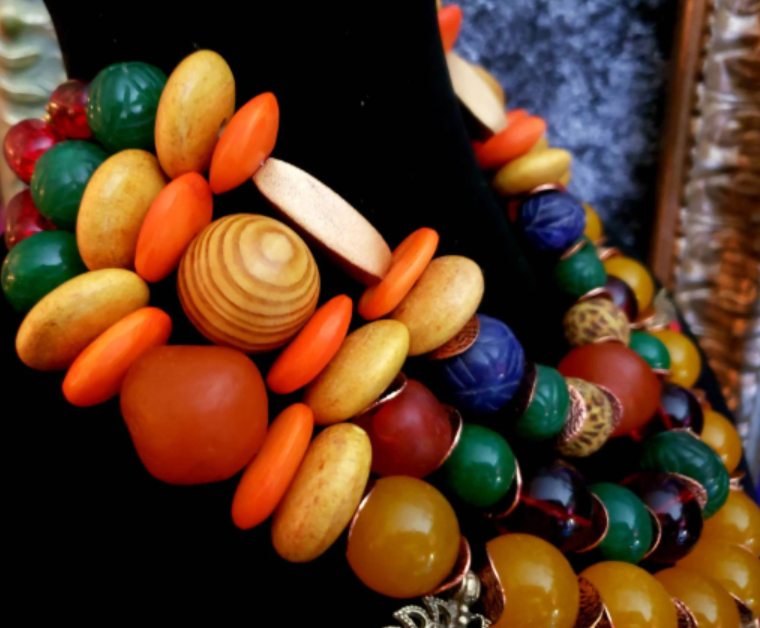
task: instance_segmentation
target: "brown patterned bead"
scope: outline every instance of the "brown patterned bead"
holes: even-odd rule
[[[597,386],[577,378],[566,378],[571,397],[571,407],[566,424],[559,438],[558,451],[564,455],[575,457],[586,457],[596,452],[605,444],[614,428],[615,419],[614,408],[608,396]]]
[[[603,297],[595,297],[576,303],[566,314],[563,321],[564,333],[569,343],[573,346],[579,346],[603,341],[616,340],[628,346],[630,338],[630,326],[627,316],[613,301]]]

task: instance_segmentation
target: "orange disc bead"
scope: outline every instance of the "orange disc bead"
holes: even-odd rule
[[[210,183],[212,191],[217,195],[237,187],[252,177],[273,151],[277,137],[279,125],[279,109],[277,100],[273,93],[267,92],[252,99],[233,116],[224,130],[215,148],[210,168]]]
[[[318,309],[298,335],[280,355],[271,367],[267,377],[267,384],[272,391],[279,394],[288,394],[310,383],[329,363],[341,347],[346,336],[351,322],[353,303],[349,296],[341,295],[330,300]]]
[[[171,317],[161,310],[153,307],[146,307],[135,311],[113,325],[91,343],[78,357],[69,369],[63,383],[63,393],[67,400],[74,405],[84,407],[95,405],[106,401],[119,394],[124,379],[131,365],[149,349],[166,344],[171,333],[172,325]]]
[[[534,116],[522,118],[512,122],[502,131],[485,142],[476,152],[477,161],[482,169],[496,169],[517,158],[527,153],[546,132],[546,124],[543,119]]]
[[[530,114],[526,110],[522,109],[514,109],[506,113],[506,118],[508,125],[516,124],[519,121],[530,117]]]
[[[444,50],[446,52],[452,50],[460,33],[463,15],[460,7],[455,5],[452,5],[441,8],[438,12],[438,23]]]
[[[284,410],[271,425],[260,451],[249,464],[243,474],[236,490],[232,506],[232,520],[239,529],[249,529],[258,525],[267,519],[274,511],[279,504],[297,471],[309,445],[314,427],[313,413],[309,407],[298,402]]]
[[[156,282],[162,280],[178,267],[182,255],[194,237],[210,224],[212,218],[213,198],[210,188],[204,177],[197,173],[191,172],[180,176],[167,185],[154,200],[141,227],[137,243],[135,265],[137,273],[144,279],[150,282]]]
[[[368,320],[375,320],[390,313],[397,307],[412,288],[428,266],[434,255],[439,242],[439,236],[437,232],[428,228],[422,228],[409,235],[393,252],[391,268],[381,283],[367,288],[359,301],[358,310],[362,317]]]

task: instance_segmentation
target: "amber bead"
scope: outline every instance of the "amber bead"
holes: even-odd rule
[[[677,611],[666,588],[647,572],[637,566],[621,562],[602,562],[586,569],[580,575],[590,581],[599,592],[608,611],[615,628],[677,628]]]
[[[566,377],[576,377],[607,388],[619,399],[623,407],[623,419],[611,435],[614,437],[623,436],[641,428],[654,416],[657,410],[661,389],[660,381],[646,362],[634,351],[618,343],[590,344],[575,348],[561,361],[558,370]]]
[[[690,338],[681,333],[666,329],[665,330],[651,331],[650,333],[661,341],[667,348],[670,355],[670,369],[671,373],[670,382],[689,388],[695,384],[700,376],[702,365],[701,357],[697,348]]]
[[[382,476],[399,475],[421,478],[433,472],[442,462],[451,445],[452,429],[448,411],[424,385],[414,380],[409,380],[401,393],[385,402],[375,409],[360,416],[354,422],[368,432],[372,445],[372,472]]]
[[[678,567],[673,567],[656,573],[655,577],[666,589],[672,597],[684,603],[693,614],[699,628],[732,628],[740,626],[740,615],[736,604],[729,594],[719,583],[709,576]]]
[[[430,592],[442,583],[452,570],[457,559],[460,542],[459,525],[453,508],[438,490],[420,479],[399,476],[379,479],[356,516],[349,533],[347,558],[355,574],[371,589],[386,596],[397,598],[413,598]]]
[[[709,410],[704,413],[704,423],[701,433],[701,439],[717,452],[729,473],[733,473],[740,463],[742,454],[742,446],[741,439],[734,425],[722,414]]]
[[[578,614],[580,594],[576,577],[567,559],[554,547],[540,538],[526,534],[508,534],[493,539],[487,545],[487,551],[505,594],[506,604],[504,612],[493,628],[571,628],[575,623]]]
[[[608,259],[603,263],[607,274],[617,277],[622,280],[631,287],[636,297],[639,312],[645,311],[651,304],[654,298],[655,287],[654,282],[650,273],[644,265],[634,259],[623,256],[616,256]]]
[[[743,546],[749,550],[756,556],[760,554],[760,508],[745,492],[731,490],[729,494],[727,501],[715,515],[705,522],[702,534],[703,538],[719,539]]]

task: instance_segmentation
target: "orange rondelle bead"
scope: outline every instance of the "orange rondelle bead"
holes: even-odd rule
[[[476,152],[476,157],[481,168],[486,169],[492,169],[499,168],[508,162],[527,153],[546,132],[546,124],[544,120],[536,116],[520,118],[511,122],[508,127],[485,142]]]
[[[267,384],[272,391],[279,394],[288,394],[310,383],[325,367],[337,353],[346,337],[352,316],[353,301],[347,296],[340,295],[327,302],[316,311],[295,339],[284,350],[273,364],[267,376]]]
[[[463,14],[460,7],[456,5],[452,5],[441,8],[438,12],[438,20],[441,37],[443,44],[444,51],[448,52],[453,49],[460,32]]]
[[[314,428],[313,413],[309,407],[298,402],[284,410],[270,426],[263,444],[259,452],[248,465],[243,474],[236,490],[232,506],[232,520],[239,529],[249,529],[265,521],[274,511],[280,502],[297,471],[309,445]]]
[[[141,226],[136,249],[135,267],[138,274],[150,283],[162,280],[178,267],[182,255],[194,237],[210,224],[212,218],[213,198],[209,186],[204,177],[197,173],[191,172],[180,176],[168,184],[154,200]]]
[[[71,366],[63,382],[63,393],[67,400],[74,405],[84,407],[99,404],[119,394],[122,383],[131,365],[144,353],[149,349],[166,344],[172,329],[171,317],[160,309],[152,307],[144,307],[128,315],[113,325],[91,343],[78,357]]]
[[[437,232],[429,228],[422,228],[409,235],[394,251],[392,255],[392,265],[389,271],[381,283],[367,288],[359,301],[358,310],[362,317],[368,320],[374,320],[386,315],[395,309],[409,292],[428,266],[434,255],[440,238]]]
[[[210,168],[210,183],[213,193],[218,194],[234,189],[252,177],[269,156],[274,148],[279,128],[279,107],[275,96],[268,91],[252,99],[233,116],[224,130],[215,148]]]
[[[522,109],[514,109],[506,113],[506,118],[508,125],[515,124],[521,120],[528,118],[530,115],[526,110]]]

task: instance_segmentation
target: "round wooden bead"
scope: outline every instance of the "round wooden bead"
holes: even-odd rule
[[[667,329],[649,332],[666,346],[670,356],[670,369],[671,373],[670,382],[689,388],[695,385],[700,375],[702,366],[701,356],[695,344],[684,334]]]
[[[558,450],[565,456],[580,457],[586,457],[598,451],[607,441],[614,428],[615,416],[614,408],[608,396],[596,386],[580,379],[574,378],[567,378],[567,385],[579,393],[584,405],[578,415],[571,413],[559,438]]]
[[[738,490],[731,490],[725,505],[705,523],[701,537],[725,540],[745,547],[756,556],[760,555],[760,507],[745,492]]]
[[[445,256],[432,261],[411,291],[391,314],[391,318],[402,323],[408,328],[410,338],[409,355],[413,356],[425,354],[439,348],[457,334],[478,309],[484,293],[484,281],[482,272],[478,265],[470,259],[459,256]]]
[[[651,517],[644,504],[634,493],[625,487],[610,483],[598,483],[590,486],[590,490],[603,502],[609,516],[609,528],[607,534],[595,551],[605,560],[620,561],[635,564],[641,561],[650,549],[653,538]]]
[[[528,192],[542,185],[559,182],[562,177],[568,172],[572,159],[571,154],[562,149],[549,148],[540,152],[527,154],[510,162],[498,171],[494,179],[493,184],[498,194],[505,196],[511,196]]]
[[[629,346],[644,359],[651,368],[666,371],[670,369],[670,356],[666,346],[657,338],[648,332],[636,331],[631,334]]]
[[[606,275],[603,264],[596,255],[594,247],[586,245],[568,258],[559,261],[556,265],[554,271],[555,283],[559,289],[573,297],[580,298],[596,288],[600,288],[605,285]]]
[[[652,277],[646,267],[634,259],[623,256],[616,256],[605,260],[604,265],[606,271],[608,275],[616,276],[630,286],[636,296],[639,312],[644,312],[651,304],[654,298],[655,288]]]
[[[556,437],[561,431],[565,423],[568,413],[570,401],[568,388],[564,377],[555,369],[541,365],[536,365],[537,372],[535,390],[526,411],[517,421],[515,425],[518,436],[531,441],[541,441]]]
[[[702,440],[718,453],[729,473],[733,473],[739,465],[742,455],[742,446],[741,439],[734,425],[724,416],[714,411],[706,411],[704,415],[704,424],[701,433]]]
[[[82,258],[89,269],[117,268],[134,269],[138,237],[144,220],[154,200],[164,188],[166,182],[157,160],[152,154],[141,150],[125,150],[111,157],[103,163],[93,175],[88,184],[83,197],[77,222],[77,240]]]
[[[630,325],[627,316],[613,301],[602,297],[597,297],[574,304],[566,314],[563,320],[563,326],[566,339],[573,346],[579,346],[592,343],[612,340],[616,340],[627,345],[630,339]]]
[[[304,397],[304,402],[313,410],[316,423],[322,425],[343,421],[353,417],[366,408],[389,386],[401,370],[408,354],[409,334],[404,324],[389,320],[382,320],[367,324],[349,335],[334,358],[307,388]]]
[[[739,611],[735,602],[722,585],[711,577],[680,567],[674,567],[657,572],[654,576],[666,589],[672,597],[684,603],[694,616],[700,628],[728,628],[741,625]]]
[[[557,191],[549,191],[531,195],[521,203],[519,213],[519,222],[526,237],[531,244],[540,250],[553,251],[562,251],[570,247],[583,233],[585,225],[585,215],[582,204],[569,194]]]
[[[179,271],[178,286],[180,300],[189,319],[202,334],[216,344],[229,346],[248,353],[258,353],[282,346],[300,330],[316,309],[320,286],[319,271],[310,250],[299,236],[285,225],[273,219],[258,215],[238,214],[215,221],[200,233],[183,256]]]

